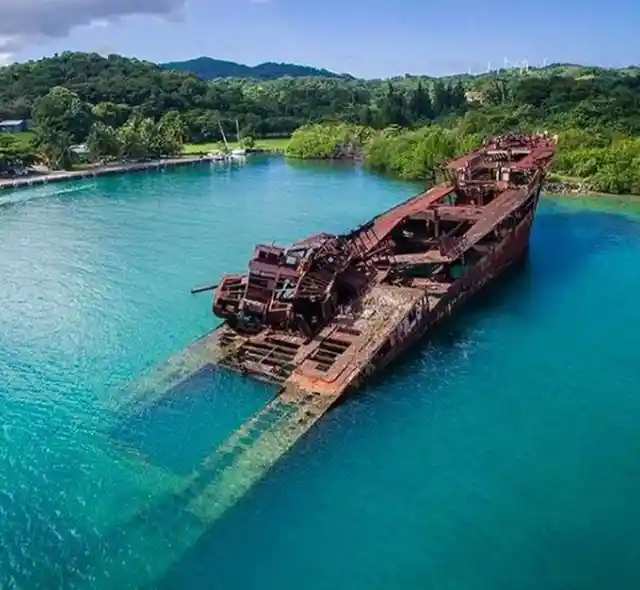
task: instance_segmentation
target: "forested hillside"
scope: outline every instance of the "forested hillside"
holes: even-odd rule
[[[486,135],[504,131],[546,129],[560,134],[562,149],[556,169],[564,175],[590,179],[594,187],[621,192],[640,191],[640,115],[640,77],[638,68],[615,70],[563,64],[526,72],[517,70],[473,76],[466,75],[438,78],[407,76],[386,80],[367,80],[318,76],[267,80],[236,78],[207,80],[145,62],[113,55],[106,58],[96,54],[68,53],[0,69],[0,118],[34,118],[37,122],[57,120],[51,141],[83,140],[92,128],[95,144],[112,145],[115,131],[123,128],[153,136],[152,127],[164,121],[164,130],[171,129],[162,145],[220,141],[220,125],[233,137],[238,121],[243,137],[287,136],[304,125],[304,130],[296,133],[287,153],[297,157],[325,156],[340,151],[332,139],[356,134],[355,143],[347,142],[351,149],[366,137],[366,161],[375,168],[410,178],[427,178],[442,155]],[[66,108],[73,108],[83,126],[65,127],[59,115]],[[149,153],[159,153],[160,145],[155,145]]]
[[[600,126],[634,134],[640,132],[640,76],[621,71],[592,68],[569,75],[558,75],[550,67],[522,76],[510,71],[502,75],[462,76],[443,80],[414,77],[399,78],[389,81],[315,77],[264,81],[237,79],[206,81],[195,76],[165,69],[151,63],[113,55],[106,58],[96,54],[66,53],[55,57],[0,68],[0,118],[29,118],[35,100],[56,86],[64,86],[76,93],[82,101],[95,105],[102,103],[118,105],[119,122],[133,112],[157,119],[171,109],[184,114],[190,140],[218,140],[217,118],[232,132],[238,118],[244,133],[256,136],[288,134],[305,123],[335,120],[381,128],[391,125],[409,126],[469,113],[466,124],[473,129],[492,131],[504,126],[544,122],[547,126],[580,127]],[[465,99],[466,91],[471,91],[472,103]]]
[[[63,86],[76,93],[81,100],[92,105],[106,104],[109,111],[117,111],[114,123],[120,124],[133,113],[157,119],[171,109],[183,114],[187,127],[187,138],[191,141],[214,141],[220,139],[218,119],[228,132],[234,132],[237,118],[244,134],[253,136],[288,135],[304,123],[338,119],[383,127],[393,123],[402,124],[422,120],[465,107],[464,88],[461,82],[448,87],[441,84],[434,86],[434,105],[429,101],[428,88],[416,85],[416,80],[402,81],[394,86],[386,82],[324,77],[286,78],[270,81],[235,79],[218,80],[209,82],[192,75],[175,72],[149,63],[116,56],[102,57],[96,54],[66,53],[59,56],[11,66],[0,70],[0,118],[22,118],[31,116],[35,100],[45,95],[52,87]]]
[[[180,72],[193,74],[205,79],[228,78],[232,77],[271,80],[286,77],[339,77],[338,75],[325,69],[320,69],[308,66],[285,63],[265,62],[253,67],[229,61],[215,59],[208,57],[201,57],[185,61],[162,63],[162,67]]]

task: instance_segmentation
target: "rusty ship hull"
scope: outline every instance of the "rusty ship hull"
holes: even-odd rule
[[[428,334],[434,326],[457,311],[468,300],[493,281],[526,253],[544,178],[555,154],[555,141],[546,135],[524,136],[511,134],[487,140],[482,147],[446,164],[447,181],[400,204],[345,235],[317,234],[288,247],[257,246],[246,273],[225,276],[215,288],[212,311],[223,320],[220,326],[146,376],[134,387],[137,406],[150,404],[205,367],[234,371],[278,386],[273,400],[238,428],[204,462],[185,485],[191,499],[187,508],[206,523],[213,523],[283,456],[328,410]]]
[[[282,387],[282,392],[290,396],[296,391],[303,395],[311,393],[338,397],[361,386],[365,380],[386,366],[422,338],[439,322],[451,315],[477,292],[491,283],[526,252],[540,193],[540,185],[536,184],[522,201],[528,212],[500,241],[490,247],[463,276],[447,285],[426,285],[419,277],[402,286],[375,283],[359,301],[370,299],[364,309],[350,310],[337,316],[329,327],[308,343],[302,338],[276,331],[270,331],[238,342],[238,334],[225,323],[216,330],[221,343],[233,343],[219,361],[220,366],[265,382],[274,383]],[[397,310],[402,310],[386,330],[381,326],[363,326],[362,316],[376,309],[382,299],[388,299]],[[269,353],[278,349],[268,345],[274,343],[289,350],[282,352],[284,359],[299,367],[286,376],[271,369],[281,367],[275,358],[269,363]],[[340,354],[328,354],[325,363],[319,354],[328,340]],[[257,354],[243,357],[242,350],[264,351],[262,358]],[[285,354],[291,350],[298,354]],[[238,362],[238,356],[243,358],[243,362]],[[319,356],[321,362],[314,362]]]
[[[365,379],[379,373],[388,365],[412,348],[421,340],[428,337],[430,331],[438,324],[454,314],[477,293],[492,283],[514,264],[523,259],[528,250],[530,233],[533,222],[534,212],[520,223],[515,230],[513,238],[505,241],[494,254],[488,255],[486,259],[479,263],[477,270],[477,279],[467,283],[460,281],[458,285],[452,285],[451,289],[440,300],[432,309],[428,309],[423,299],[420,299],[415,309],[418,314],[423,310],[422,318],[409,328],[402,338],[397,335],[392,335],[390,342],[391,346],[387,353],[374,358],[369,369],[362,375],[362,379],[356,380],[347,391],[353,391],[363,384]]]

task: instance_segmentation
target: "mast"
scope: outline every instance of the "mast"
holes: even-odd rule
[[[220,119],[218,119],[218,123],[225,146],[227,153],[229,150],[229,146],[224,131],[220,122]]]

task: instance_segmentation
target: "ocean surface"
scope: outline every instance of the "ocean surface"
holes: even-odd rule
[[[369,387],[330,413],[257,485],[214,524],[198,516],[181,501],[181,484],[229,433],[273,396],[274,389],[225,373],[205,372],[142,411],[129,411],[126,383],[214,327],[209,294],[191,296],[190,288],[244,268],[255,242],[286,243],[314,231],[344,231],[416,192],[416,186],[374,176],[350,166],[288,164],[279,159],[265,159],[241,168],[204,168],[103,178],[0,194],[0,588],[46,589],[67,588],[143,588],[205,590],[414,590],[567,590],[640,589],[640,215],[592,200],[542,200],[535,225],[528,259]]]

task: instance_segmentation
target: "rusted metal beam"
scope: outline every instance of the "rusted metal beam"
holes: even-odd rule
[[[210,284],[212,285],[207,285],[195,287],[190,290],[191,294],[196,294],[209,291],[212,291],[218,288],[218,284]]]

